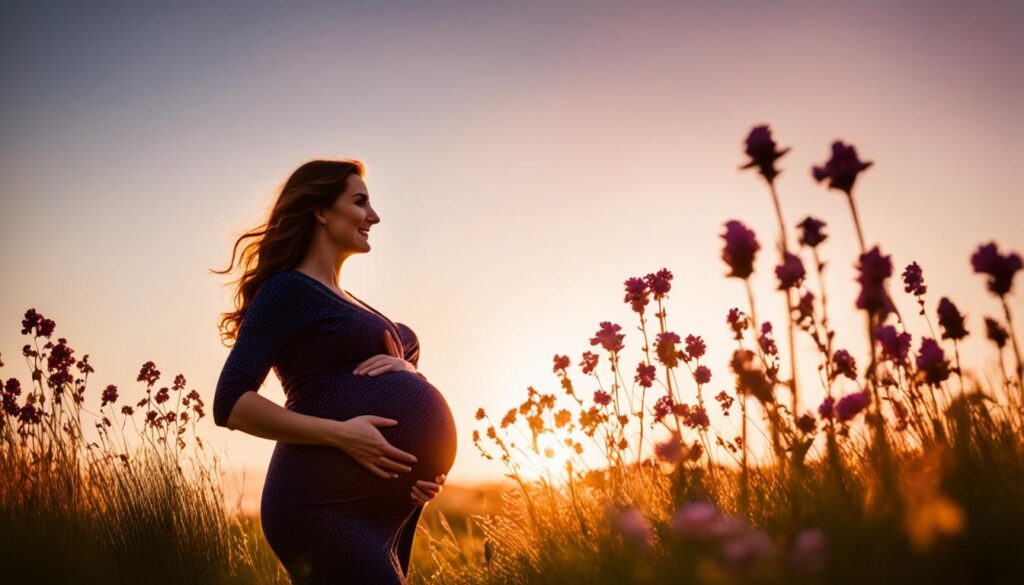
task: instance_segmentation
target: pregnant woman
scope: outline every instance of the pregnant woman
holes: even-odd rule
[[[417,370],[420,343],[411,327],[395,322],[339,286],[342,265],[349,256],[370,251],[369,230],[381,220],[371,207],[362,164],[354,160],[315,160],[298,167],[286,181],[264,225],[239,237],[234,247],[249,239],[240,256],[236,311],[222,316],[222,337],[235,341],[220,374],[212,410],[215,424],[276,441],[261,500],[261,523],[269,544],[296,583],[405,583],[414,533],[423,505],[440,491],[456,455],[456,430],[449,407],[440,392]],[[287,394],[284,408],[256,393],[273,367]]]

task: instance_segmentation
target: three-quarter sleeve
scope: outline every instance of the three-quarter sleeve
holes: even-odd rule
[[[235,403],[247,391],[258,391],[278,357],[279,352],[301,325],[297,317],[300,300],[297,296],[297,287],[289,286],[291,282],[284,274],[274,274],[261,285],[245,312],[239,326],[236,339],[224,364],[217,383],[213,406],[213,417],[216,425],[225,427]]]

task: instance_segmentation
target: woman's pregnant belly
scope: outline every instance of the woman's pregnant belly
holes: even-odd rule
[[[391,512],[401,516],[411,508],[411,488],[417,480],[435,481],[436,476],[447,473],[454,462],[457,446],[456,428],[451,412],[443,396],[431,383],[413,372],[396,371],[370,376],[335,371],[327,375],[303,382],[302,397],[289,406],[292,410],[312,416],[342,420],[364,415],[373,415],[398,421],[398,425],[377,427],[389,444],[414,455],[417,459],[409,473],[399,472],[396,479],[381,478],[357,462],[340,448],[325,446],[278,443],[273,453],[263,497],[286,498],[294,503],[342,505],[358,514],[376,515]]]

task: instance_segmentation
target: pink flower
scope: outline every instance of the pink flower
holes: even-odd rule
[[[673,516],[672,527],[674,531],[684,536],[696,538],[709,538],[714,536],[714,529],[720,515],[714,505],[706,501],[696,501],[684,505],[678,508]]]
[[[876,338],[882,349],[882,354],[881,359],[884,361],[890,361],[898,365],[906,364],[909,353],[911,342],[911,335],[906,332],[898,333],[895,327],[891,325],[887,325],[876,330]]]
[[[599,360],[599,356],[589,351],[587,351],[582,354],[582,360],[579,365],[582,367],[583,374],[590,374],[596,367]]]
[[[697,359],[703,356],[706,351],[706,345],[700,336],[688,335],[685,340],[686,348],[686,359]]]
[[[595,345],[600,344],[606,351],[615,352],[622,350],[623,346],[622,341],[625,335],[617,332],[621,330],[621,326],[607,321],[600,322],[600,329],[590,341],[591,345]]]
[[[693,375],[696,382],[701,385],[710,383],[712,375],[711,370],[707,367],[703,365],[699,365],[694,371]]]
[[[623,538],[627,542],[636,545],[647,546],[651,544],[652,534],[652,529],[650,524],[637,507],[633,506],[626,506],[618,511],[615,515],[615,524]]]
[[[656,376],[656,370],[655,366],[646,364],[642,362],[637,366],[637,372],[635,379],[642,387],[647,388],[651,387]]]
[[[597,390],[594,394],[594,402],[598,404],[603,406],[607,406],[611,401],[611,397],[608,393],[601,390]]]
[[[673,401],[670,395],[664,395],[657,400],[653,406],[653,409],[656,422],[660,422],[664,417],[673,412]]]
[[[818,409],[819,416],[824,419],[833,419],[835,415],[835,401],[833,397],[827,396],[819,406]]]
[[[656,273],[651,273],[645,276],[648,287],[653,294],[655,300],[659,300],[665,297],[671,288],[671,282],[673,275],[667,268],[663,268]]]
[[[850,195],[855,182],[860,173],[870,167],[874,163],[860,160],[854,146],[845,144],[841,141],[835,141],[832,146],[832,156],[823,166],[814,166],[811,172],[817,183],[829,178],[829,188],[840,190]]]
[[[727,541],[723,544],[722,551],[725,562],[734,569],[748,569],[765,561],[775,554],[775,545],[767,533],[761,530],[753,530]]]
[[[816,527],[801,532],[795,537],[790,554],[790,562],[795,569],[805,572],[816,572],[821,570],[825,565],[827,554],[827,541],[824,532]]]
[[[641,278],[632,277],[625,281],[625,290],[626,288],[625,302],[631,304],[632,310],[637,313],[644,314],[644,307],[649,303],[649,292],[647,282]]]

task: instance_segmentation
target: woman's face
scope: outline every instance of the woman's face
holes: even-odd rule
[[[362,178],[354,174],[348,177],[346,190],[336,199],[334,205],[324,211],[324,219],[327,223],[326,229],[321,228],[332,242],[341,249],[356,252],[367,252],[370,248],[368,240],[371,226],[380,222],[380,218],[370,205],[368,190]]]

